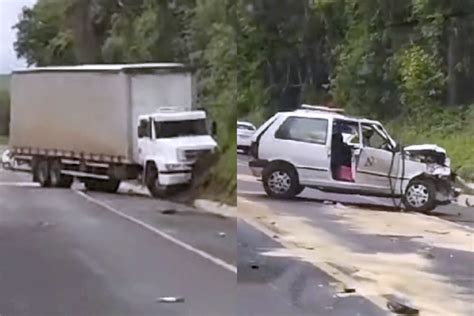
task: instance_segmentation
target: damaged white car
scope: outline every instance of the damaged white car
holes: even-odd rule
[[[291,112],[281,112],[276,114],[258,129],[253,137],[250,152],[253,157],[249,164],[253,174],[262,180],[265,191],[270,196],[280,198],[290,198],[299,194],[307,187],[330,192],[400,198],[406,209],[427,212],[433,210],[438,204],[448,204],[460,194],[453,188],[454,174],[450,167],[450,161],[444,149],[434,145],[419,145],[402,148],[390,136],[381,123],[377,121],[343,115],[340,110],[315,106],[304,105],[301,109]]]

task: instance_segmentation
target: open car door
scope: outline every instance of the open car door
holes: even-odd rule
[[[392,167],[392,159],[394,159],[393,144],[381,127],[374,124],[366,123],[362,123],[363,145],[359,153],[359,157],[357,163],[357,175],[356,182],[362,186],[371,188],[382,193],[391,193],[390,176],[391,175],[397,174],[398,163],[395,159]],[[392,177],[393,182],[396,181]]]

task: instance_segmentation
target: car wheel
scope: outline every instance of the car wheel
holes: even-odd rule
[[[284,164],[271,164],[263,170],[262,178],[265,191],[269,196],[277,198],[291,198],[297,195],[300,188],[298,177],[296,170],[292,167],[288,165]]]
[[[299,185],[295,193],[297,195],[301,194],[304,190],[305,188],[305,186],[303,186]]]
[[[436,187],[432,180],[425,179],[413,179],[408,185],[402,198],[402,201],[407,210],[413,211],[428,212],[432,210],[436,207]]]

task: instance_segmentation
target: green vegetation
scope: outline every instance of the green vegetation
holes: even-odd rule
[[[8,143],[8,137],[6,136],[0,136],[0,145],[7,145]]]
[[[345,108],[348,112],[381,120],[389,125],[395,136],[405,143],[431,142],[446,147],[455,167],[464,177],[474,178],[473,150],[474,146],[473,119],[474,90],[471,86],[474,79],[474,18],[474,2],[469,0],[449,1],[427,0],[219,0],[101,0],[93,1],[71,0],[40,0],[33,9],[25,9],[18,25],[17,54],[30,62],[41,65],[102,62],[182,61],[198,68],[200,103],[207,106],[220,124],[219,135],[222,157],[211,176],[219,186],[235,194],[235,118],[247,119],[258,124],[276,111],[293,109],[302,103],[334,103]]]
[[[7,135],[8,133],[10,106],[9,89],[10,79],[10,75],[0,75],[0,135]]]
[[[2,74],[0,74],[0,91],[9,91],[10,79],[10,75]]]
[[[245,106],[238,108],[238,118],[248,118],[257,123],[279,110],[293,109],[303,103],[319,104],[323,103],[334,104],[344,108],[350,113],[378,119],[390,126],[390,130],[405,144],[424,142],[435,143],[445,147],[459,173],[465,177],[474,178],[473,150],[474,146],[473,118],[474,89],[470,86],[474,78],[474,41],[471,35],[474,28],[474,2],[466,0],[454,1],[420,0],[323,0],[303,1],[241,0],[238,12],[237,44],[243,57],[239,79],[245,82],[238,93],[246,98]]]

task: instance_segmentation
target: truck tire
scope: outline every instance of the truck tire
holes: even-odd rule
[[[120,185],[121,180],[112,179],[108,180],[92,179],[85,179],[84,183],[87,189],[91,191],[97,191],[109,193],[116,193]]]
[[[408,185],[402,198],[402,201],[406,209],[412,211],[424,212],[426,213],[432,211],[436,206],[436,187],[433,181],[426,179],[413,179]]]
[[[51,185],[50,180],[49,164],[47,160],[45,159],[41,159],[43,160],[38,161],[35,172],[35,177],[42,188],[43,187],[48,187]]]
[[[155,165],[156,164],[150,163],[146,165],[146,168],[145,183],[151,195],[156,198],[163,198],[168,196],[169,192],[167,188],[159,184],[159,174],[158,170]]]
[[[73,177],[67,175],[61,174],[62,166],[61,162],[59,160],[55,160],[51,162],[49,170],[50,176],[50,182],[52,187],[66,188],[70,188],[73,182]]]

